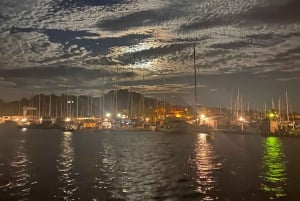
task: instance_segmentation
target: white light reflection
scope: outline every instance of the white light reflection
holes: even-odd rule
[[[196,191],[201,193],[205,195],[206,196],[202,199],[205,200],[215,200],[214,194],[214,189],[216,188],[217,180],[217,171],[222,168],[222,164],[217,162],[214,150],[213,144],[214,136],[212,135],[202,134],[198,134],[196,143],[195,144],[195,156],[194,161],[196,176],[195,180],[197,185],[196,187]]]
[[[76,194],[77,190],[78,192],[78,187],[74,178],[75,178],[75,174],[73,170],[74,158],[74,152],[72,142],[72,132],[63,132],[63,138],[61,144],[61,150],[62,150],[58,160],[58,174],[59,186],[60,194],[55,196],[55,197],[62,198],[65,200],[73,200],[77,197]]]
[[[11,169],[10,167],[11,173],[13,178],[10,186],[9,187],[10,192],[11,190],[11,195],[17,199],[18,200],[27,200],[30,198],[32,187],[38,182],[34,181],[34,177],[30,172],[30,167],[32,162],[31,162],[29,156],[28,158],[28,153],[25,147],[27,141],[25,135],[19,139],[17,150],[14,161],[10,164]]]
[[[25,127],[21,129],[22,132],[26,132],[27,131],[27,127],[26,129]]]

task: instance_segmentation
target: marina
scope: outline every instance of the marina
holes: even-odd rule
[[[137,1],[125,0],[53,0],[39,1],[1,0],[0,6],[0,201],[300,201],[300,95],[299,91],[300,81],[300,0],[259,1],[227,0],[192,1],[164,0]]]

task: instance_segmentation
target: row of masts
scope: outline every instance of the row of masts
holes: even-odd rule
[[[290,114],[292,113],[292,109],[289,103],[287,90],[285,93],[285,106],[281,98],[278,98],[278,102],[277,106],[272,98],[271,101],[271,107],[268,107],[267,102],[267,101],[264,102],[263,109],[263,117],[266,118],[268,117],[268,111],[276,111],[278,114],[278,119],[280,122],[283,121],[290,121]],[[232,120],[239,120],[240,118],[245,116],[245,105],[246,105],[243,99],[243,95],[240,93],[240,89],[238,87],[237,91],[237,95],[234,104],[233,95],[233,91],[232,89],[231,98],[231,102],[230,107]],[[255,106],[257,105],[253,105],[252,111],[261,111],[260,109]],[[249,114],[250,110],[250,104],[248,101],[247,106],[247,111]],[[285,116],[286,118],[283,117]]]
[[[87,115],[85,110],[85,112],[81,112],[83,107],[79,102],[80,96],[76,96],[76,100],[74,100],[74,96],[70,96],[68,78],[66,78],[65,85],[66,90],[66,94],[63,98],[61,97],[60,103],[60,111],[56,99],[56,103],[54,103],[52,98],[52,94],[49,95],[48,101],[46,104],[43,100],[43,104],[41,104],[41,95],[39,92],[38,99],[38,104],[31,103],[30,105],[36,107],[38,112],[37,116],[41,117],[46,115],[53,116],[53,112],[54,108],[52,109],[53,105],[55,108],[55,116],[62,116],[64,117],[75,116],[74,111],[76,111],[76,117],[82,116],[84,113],[88,116],[92,115],[92,112],[90,112],[94,106],[88,100],[87,107]],[[99,97],[99,112],[98,116],[102,118],[106,117],[106,111],[108,111],[104,106],[108,104],[111,105],[110,112],[115,115],[119,113],[118,102],[119,80],[119,71],[117,68],[117,75],[115,81],[115,88],[112,99],[110,104],[105,102],[105,78],[103,75],[102,80],[101,94]],[[129,92],[129,97],[127,101],[128,102],[127,109],[129,112],[130,116],[137,116],[133,109],[136,104],[133,100],[133,93]],[[145,100],[144,95],[141,95],[141,99],[138,105],[140,105],[140,111],[138,112],[139,116],[145,117]],[[145,80],[143,71],[142,82],[143,80],[142,92],[146,91],[145,90],[144,83]],[[165,109],[165,94],[163,97],[163,106]],[[165,85],[165,78],[163,74],[163,89]],[[48,108],[48,115],[45,109],[46,105]],[[158,108],[158,99],[155,107]],[[96,98],[91,97],[91,101]],[[74,104],[76,104],[76,109],[74,109]]]
[[[236,98],[234,106],[233,103],[233,99],[232,94],[233,96],[233,91],[232,89],[231,99],[231,103],[230,107],[232,120],[237,120],[242,119],[245,115],[244,103],[242,94],[240,94],[240,91],[238,87],[237,93],[237,97]],[[196,109],[198,108],[197,95],[197,78],[196,57],[196,47],[194,42],[193,45],[193,56],[194,76],[194,104]],[[272,98],[272,105],[271,110],[278,110],[279,118],[279,122],[283,121],[282,115],[283,116],[284,116],[282,112],[282,102],[280,98],[278,100],[278,105],[277,109],[274,102]],[[286,90],[285,97],[285,104],[286,110],[285,108],[286,116],[286,121],[290,121],[290,113],[292,113],[291,106],[289,105],[288,94]],[[264,118],[267,118],[267,113],[268,109],[267,107],[267,103],[265,100],[264,107]],[[247,110],[249,114],[250,111],[250,104],[248,102]],[[258,111],[260,110],[254,106],[255,107],[251,110]],[[221,113],[221,106],[220,108],[220,115]]]
[[[31,98],[28,104],[25,108],[36,108],[33,116],[39,117],[43,116],[58,117],[81,117],[85,116],[87,117],[92,116],[105,117],[107,112],[112,114],[112,116],[116,112],[128,111],[128,116],[132,117],[136,117],[143,116],[145,112],[144,105],[144,96],[133,92],[128,92],[127,98],[121,101],[117,108],[116,107],[116,95],[118,95],[117,91],[113,91],[107,96],[104,95],[100,97],[82,96],[75,96],[67,95],[63,94],[59,96],[52,94],[44,95],[46,94],[39,94]],[[155,104],[152,105],[155,107]]]
[[[38,94],[31,99],[29,106],[37,108],[38,113],[37,116],[66,117],[98,116],[103,118],[106,110],[112,113],[115,106],[115,99],[116,97],[111,94],[119,95],[115,90],[105,98],[105,94],[103,93],[102,97],[78,96],[65,95],[57,96],[53,94],[46,95],[42,94]],[[251,115],[255,118],[253,114],[259,118],[267,118],[269,111],[274,111],[279,121],[291,121],[292,109],[289,103],[287,92],[286,93],[284,102],[280,97],[276,102],[272,98],[268,108],[266,100],[260,110],[254,103],[250,109],[250,103],[245,102],[242,94],[238,88],[235,100],[232,95],[231,102],[230,113],[233,120],[238,120],[239,118]],[[143,95],[129,91],[122,97],[127,98],[121,101],[116,111],[125,109],[127,111],[128,117],[142,117],[149,114],[149,111],[145,112],[145,99]],[[157,100],[151,104],[152,111],[153,109],[163,106],[163,102]],[[220,108],[220,115],[221,113],[221,106]],[[104,92],[104,89],[101,90]]]

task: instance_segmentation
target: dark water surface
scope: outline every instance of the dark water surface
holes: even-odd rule
[[[247,200],[300,200],[300,138],[279,138],[273,137],[265,138],[258,135],[246,136],[230,134],[216,134],[211,138],[204,134],[167,134],[151,132],[123,132],[119,131],[111,132],[91,131],[70,133],[53,130],[30,130],[24,131],[13,128],[0,128],[0,201],[23,200],[38,201],[63,200],[104,201],[108,200],[117,201],[135,201],[142,200],[157,201],[166,200],[171,201],[192,200],[234,200],[238,201]]]

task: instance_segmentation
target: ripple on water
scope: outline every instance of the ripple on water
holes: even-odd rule
[[[61,147],[61,152],[57,161],[57,165],[58,179],[58,187],[59,191],[55,197],[57,198],[61,198],[64,200],[77,200],[79,199],[77,194],[79,187],[77,186],[76,175],[74,171],[74,148],[72,142],[72,133],[64,133],[63,138],[61,142],[60,149]]]
[[[71,133],[59,135],[59,141],[49,141],[57,150],[52,152],[52,159],[46,162],[55,169],[50,174],[56,176],[51,182],[51,194],[47,195],[48,200],[91,200],[95,201],[116,200],[124,201],[131,200],[138,201],[142,200],[153,201],[165,200],[170,201],[229,200],[284,200],[288,192],[286,184],[295,192],[295,185],[288,180],[298,181],[293,178],[295,174],[287,167],[284,151],[278,142],[273,140],[256,145],[262,141],[254,140],[248,145],[248,149],[244,149],[245,141],[236,140],[232,141],[237,144],[238,148],[224,143],[226,139],[238,139],[242,136],[232,136],[224,138],[217,142],[209,141],[201,135],[173,135],[124,133],[113,134],[90,133],[86,136],[82,133],[75,136]],[[5,195],[4,200],[30,200],[32,195],[48,190],[47,178],[49,169],[35,172],[35,167],[46,160],[37,161],[42,158],[40,152],[38,158],[34,148],[29,152],[25,148],[33,145],[20,146],[17,142],[9,160],[0,158],[0,192]],[[250,163],[240,163],[248,156],[253,156],[258,159],[252,167]],[[249,178],[248,172],[257,167],[260,171],[255,170],[258,178]],[[248,186],[253,187],[253,185],[247,185],[248,181],[256,184],[257,189],[249,190]],[[43,140],[48,137],[52,139],[54,135],[42,135]],[[35,135],[33,141],[38,142],[39,135]],[[243,154],[232,154],[236,152],[243,150]],[[261,155],[257,154],[256,149],[261,149]],[[241,170],[245,170],[246,174],[240,174]],[[228,181],[232,182],[236,185],[229,185]],[[26,140],[20,144],[26,144]],[[41,179],[35,182],[36,178]],[[230,186],[237,186],[235,189]],[[45,150],[44,154],[48,154]]]
[[[17,146],[17,151],[15,152],[13,160],[8,164],[9,168],[9,170],[7,176],[9,176],[9,181],[7,186],[6,184],[6,188],[5,191],[9,194],[6,194],[7,200],[10,200],[11,198],[19,200],[28,200],[30,199],[30,195],[32,188],[37,183],[34,181],[34,177],[31,174],[31,168],[32,164],[30,160],[29,159],[27,151],[24,146],[25,142],[26,144],[26,139],[21,139],[18,143],[20,144]]]

